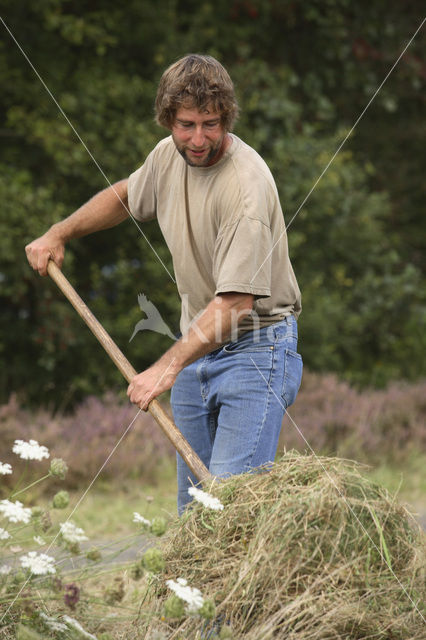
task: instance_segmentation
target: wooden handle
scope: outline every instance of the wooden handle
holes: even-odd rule
[[[64,294],[91,330],[127,381],[130,382],[137,372],[77,293],[54,261],[50,260],[47,267],[47,272]],[[157,400],[153,399],[148,406],[148,410],[157,422],[196,477],[203,483],[213,480],[213,477],[172,420],[165,411]]]

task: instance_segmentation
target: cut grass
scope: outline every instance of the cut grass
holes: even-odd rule
[[[160,625],[168,640],[199,639],[201,620],[188,617],[162,620],[161,616],[169,593],[164,584],[164,579],[184,578],[216,604],[217,622],[227,620],[235,631],[235,638],[250,640],[271,640],[276,637],[291,640],[345,640],[349,638],[399,640],[424,638],[425,564],[425,538],[414,521],[386,490],[360,474],[356,464],[336,458],[305,456],[290,451],[278,461],[269,472],[236,476],[213,485],[211,491],[224,505],[223,511],[207,512],[198,504],[173,522],[163,548],[166,569],[163,581],[158,581],[140,620],[140,631],[151,640]]]

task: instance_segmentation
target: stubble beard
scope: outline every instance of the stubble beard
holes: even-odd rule
[[[175,141],[175,145],[179,153],[183,158],[188,165],[194,167],[205,167],[209,166],[209,164],[219,153],[223,143],[222,139],[218,144],[211,148],[206,157],[201,163],[194,162],[188,157],[186,148],[179,147]]]

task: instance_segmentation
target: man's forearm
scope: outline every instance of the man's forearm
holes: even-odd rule
[[[217,296],[212,300],[198,319],[193,324],[186,335],[174,344],[161,358],[166,363],[171,363],[172,368],[179,371],[192,362],[217,348],[227,341],[236,330],[239,322],[251,312],[254,298],[248,294],[229,293]]]
[[[53,225],[44,235],[30,243],[25,248],[28,260],[33,269],[38,271],[43,276],[47,276],[47,264],[51,258],[61,268],[64,258],[65,244],[71,239],[81,237],[117,225],[128,217],[127,206],[128,199],[127,192],[127,178],[100,192],[66,219]]]
[[[127,394],[132,402],[138,405],[141,409],[146,410],[151,400],[172,387],[178,374],[184,367],[223,344],[231,336],[232,330],[236,328],[241,319],[249,314],[252,308],[253,296],[239,293],[226,293],[215,297],[208,305],[202,314],[183,337],[178,341],[155,363],[150,368],[135,376],[129,384]]]
[[[49,231],[58,237],[65,243],[74,238],[78,238],[94,232],[110,228],[120,223],[128,217],[127,178],[98,193],[66,219],[52,226]]]

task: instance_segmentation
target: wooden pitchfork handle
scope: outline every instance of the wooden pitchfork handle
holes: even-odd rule
[[[126,380],[130,382],[137,373],[130,363],[78,294],[53,260],[49,260],[47,267],[47,272],[68,299],[106,351]],[[180,455],[197,478],[203,483],[213,480],[214,476],[212,476],[206,467],[157,400],[153,399],[148,405],[148,409]]]

